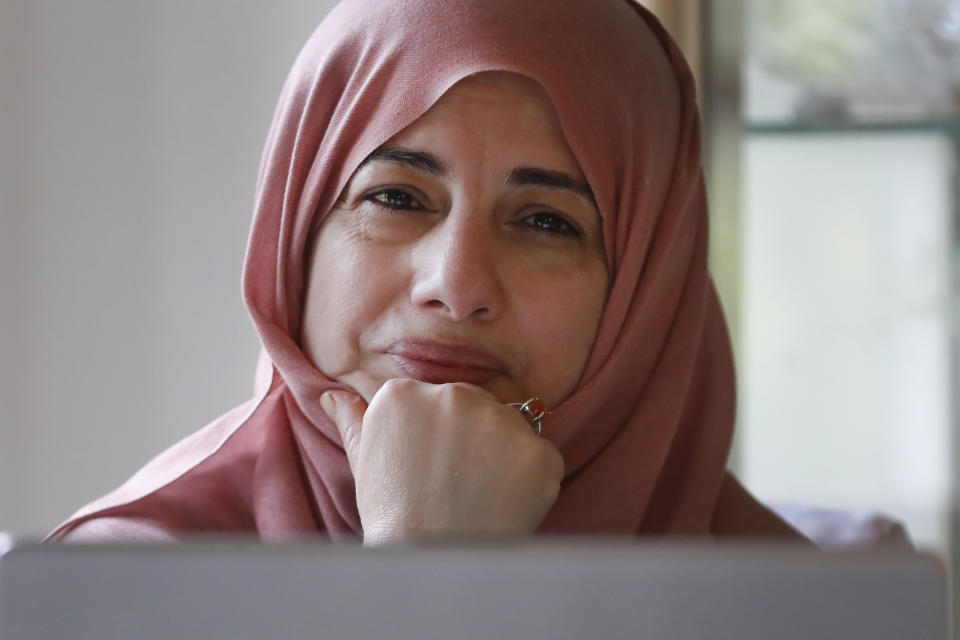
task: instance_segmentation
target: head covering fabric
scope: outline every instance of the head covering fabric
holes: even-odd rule
[[[336,7],[313,34],[298,57],[283,88],[263,153],[243,279],[243,294],[263,345],[254,398],[158,456],[118,490],[82,509],[52,534],[55,539],[97,521],[102,531],[120,537],[142,525],[175,536],[198,531],[257,531],[263,539],[284,539],[322,532],[334,537],[361,534],[353,481],[338,432],[317,401],[324,390],[348,388],[319,372],[299,348],[307,244],[362,159],[427,111],[450,87],[471,74],[494,70],[516,72],[539,83],[552,101],[565,136],[590,185],[601,214],[611,288],[593,349],[577,390],[553,412],[544,433],[562,452],[567,471],[558,500],[539,529],[545,533],[660,534],[789,534],[792,530],[753,498],[725,470],[733,430],[735,397],[732,357],[721,309],[707,270],[707,208],[701,166],[700,133],[692,76],[677,47],[651,13],[627,0],[346,0]]]

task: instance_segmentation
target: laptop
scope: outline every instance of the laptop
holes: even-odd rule
[[[351,544],[303,543],[263,545],[251,540],[205,540],[179,545],[45,545],[8,540],[0,548],[0,637],[5,640],[78,639],[262,638],[305,639],[445,638],[464,639],[521,638],[559,640],[592,638],[711,639],[947,639],[949,631],[946,575],[942,565],[930,556],[888,553],[835,553],[775,546],[564,539],[424,545],[367,549]]]

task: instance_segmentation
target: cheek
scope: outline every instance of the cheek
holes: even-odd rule
[[[553,396],[553,406],[567,398],[575,389],[591,352],[606,301],[607,279],[604,265],[573,277],[543,284],[546,288],[537,298],[537,304],[526,304],[523,311],[530,375],[530,382],[543,397]]]
[[[365,261],[349,238],[333,229],[323,229],[314,247],[303,311],[302,349],[315,366],[330,377],[336,377],[351,369],[357,356],[358,331],[362,327],[365,316],[364,302],[370,299],[362,289],[370,280],[363,277]]]

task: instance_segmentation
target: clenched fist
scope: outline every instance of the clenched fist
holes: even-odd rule
[[[506,406],[483,388],[464,383],[433,384],[410,379],[393,379],[384,384],[367,405],[359,395],[344,391],[328,391],[320,397],[321,404],[338,428],[355,481],[357,503],[367,545],[426,535],[522,534],[534,531],[557,499],[564,470],[561,454],[550,442],[534,434],[529,425],[516,409]]]

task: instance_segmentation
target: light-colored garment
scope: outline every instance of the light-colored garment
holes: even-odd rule
[[[343,387],[316,369],[299,349],[306,244],[363,158],[423,114],[455,83],[473,73],[489,70],[515,71],[540,83],[553,103],[566,138],[589,183],[601,215],[611,287],[595,343],[578,387],[553,413],[543,431],[564,456],[566,474],[559,497],[539,530],[546,533],[800,535],[751,497],[725,470],[733,430],[735,397],[731,352],[722,312],[707,270],[707,207],[701,168],[700,129],[692,77],[677,47],[649,12],[626,0],[348,0],[336,7],[303,48],[283,89],[263,155],[243,281],[244,296],[264,347],[255,398],[163,453],[119,489],[79,511],[53,534],[92,538],[173,536],[196,531],[256,531],[265,539],[282,539],[324,532],[334,537],[361,534],[353,481],[337,430],[317,402],[323,390]]]
[[[913,550],[913,544],[903,524],[879,512],[868,510],[857,510],[849,511],[821,508],[792,504],[773,504],[771,506],[777,514],[806,536],[822,549],[837,550],[872,549]]]

